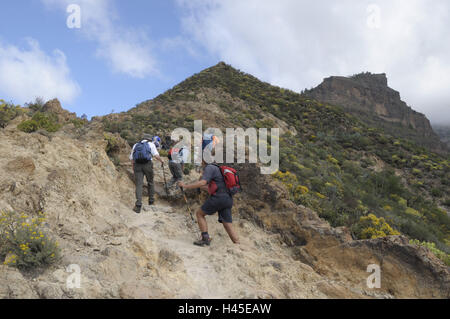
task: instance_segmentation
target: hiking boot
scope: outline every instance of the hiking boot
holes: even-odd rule
[[[155,204],[153,203],[156,201],[149,199],[149,204],[150,206]]]
[[[194,245],[200,246],[204,247],[202,246],[210,246],[211,238],[209,238],[207,239],[203,238],[199,240],[194,242]]]
[[[141,208],[143,207],[139,206],[136,205],[133,210],[135,212],[138,214],[140,214],[141,210]]]

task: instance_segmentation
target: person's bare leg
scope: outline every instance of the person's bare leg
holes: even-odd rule
[[[200,208],[196,213],[198,223],[200,231],[203,233],[206,232],[208,232],[208,227],[207,222],[205,217],[206,215]]]
[[[231,223],[227,223],[223,222],[223,225],[231,240],[236,244],[240,244],[239,239],[233,228]]]

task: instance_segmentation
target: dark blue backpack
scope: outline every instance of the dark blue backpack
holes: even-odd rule
[[[136,163],[141,164],[145,164],[152,160],[151,150],[148,142],[147,141],[143,142],[136,143],[136,145],[133,152],[133,159]]]

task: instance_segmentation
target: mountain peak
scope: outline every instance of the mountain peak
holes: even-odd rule
[[[403,137],[415,140],[418,144],[428,147],[437,152],[445,152],[446,147],[440,142],[438,137],[433,130],[429,121],[424,115],[414,110],[401,100],[400,93],[388,86],[388,79],[386,73],[376,74],[365,72],[348,77],[338,76],[327,77],[319,86],[311,90],[306,91],[305,95],[322,102],[342,107],[348,112],[352,113],[368,124],[382,127],[386,132]]]
[[[50,100],[45,103],[42,109],[43,112],[46,112],[55,114],[61,122],[67,122],[69,121],[77,118],[76,114],[68,111],[63,108],[59,100],[55,98],[55,99]]]

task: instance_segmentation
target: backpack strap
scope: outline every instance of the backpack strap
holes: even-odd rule
[[[140,143],[144,144],[144,147],[147,152],[148,152],[150,159],[151,161],[153,156],[154,155],[152,155],[150,143],[148,140],[143,141]]]

